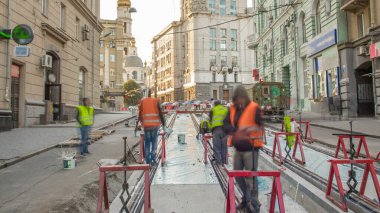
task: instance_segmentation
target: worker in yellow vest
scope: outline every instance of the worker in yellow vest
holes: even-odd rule
[[[94,109],[91,105],[91,102],[89,98],[83,98],[83,105],[78,106],[77,109],[77,116],[76,118],[78,122],[80,130],[81,137],[80,139],[81,141],[79,147],[79,152],[81,157],[83,157],[90,153],[88,150],[88,146],[89,132],[94,122]]]
[[[211,124],[211,128],[213,137],[213,146],[215,159],[217,164],[221,165],[227,163],[227,138],[225,133],[223,129],[223,122],[228,112],[228,109],[224,106],[222,105],[220,100],[216,100],[213,105],[215,105],[210,112],[209,116]]]

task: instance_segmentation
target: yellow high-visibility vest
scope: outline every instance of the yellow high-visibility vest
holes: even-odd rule
[[[93,107],[79,106],[78,105],[77,109],[79,113],[79,116],[80,126],[89,126],[93,125],[94,108]]]

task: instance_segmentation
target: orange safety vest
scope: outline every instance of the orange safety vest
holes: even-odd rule
[[[140,107],[141,112],[140,113],[142,121],[141,120],[143,127],[157,127],[161,125],[160,119],[158,105],[158,99],[154,98],[149,98],[149,97],[141,100]]]
[[[260,128],[258,124],[256,123],[255,122],[256,111],[259,107],[257,103],[253,102],[250,102],[246,108],[245,108],[238,121],[238,124],[239,128],[244,127],[255,127]],[[230,110],[230,117],[231,125],[235,127],[234,119],[236,114],[236,107],[231,105]],[[264,147],[264,143],[262,139],[254,139],[256,140],[251,140],[251,144],[256,148],[260,148]],[[252,137],[258,138],[262,138],[263,134],[262,130],[258,130],[260,131],[254,131],[249,135]],[[229,142],[232,143],[232,141]]]

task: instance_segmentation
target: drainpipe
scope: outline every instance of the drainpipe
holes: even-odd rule
[[[297,24],[296,12],[296,8],[292,8],[294,9],[293,17],[294,31],[294,35],[293,40],[294,38],[294,43],[295,61],[295,65],[296,83],[296,95],[297,105],[296,105],[298,110],[300,110],[300,104],[299,85],[298,65],[297,54],[298,49],[297,46],[298,31]]]
[[[376,58],[373,58],[372,61],[372,85],[374,102],[374,115],[375,113],[374,117],[377,118],[377,99],[376,82],[376,66],[375,68],[376,64]],[[375,40],[373,35],[371,35],[371,44],[372,44],[376,43],[374,42]]]
[[[10,72],[10,59],[11,61],[10,54],[10,39],[7,39],[6,42],[6,71],[5,82],[5,86],[4,101],[10,103],[9,92],[9,88]],[[7,0],[7,29],[11,28],[10,27],[11,11],[11,1],[9,0]]]
[[[94,65],[94,54],[95,38],[95,27],[93,27],[92,30],[93,31],[92,34],[92,87],[91,91],[92,89],[91,99],[94,104],[94,87],[95,89],[94,81],[95,83],[94,78],[94,68],[95,70]]]

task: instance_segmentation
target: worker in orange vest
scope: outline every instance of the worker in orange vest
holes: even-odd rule
[[[139,119],[141,122],[144,129],[144,138],[145,152],[146,164],[156,164],[156,155],[157,147],[158,131],[161,124],[165,127],[165,120],[163,115],[161,111],[160,104],[157,98],[151,98],[151,92],[149,89],[148,93],[148,97],[141,100],[139,108]]]
[[[256,102],[251,101],[244,87],[239,86],[234,90],[233,102],[224,121],[224,129],[226,134],[230,135],[231,141],[236,150],[234,154],[233,167],[234,170],[248,170],[257,171],[258,167],[259,151],[264,145],[262,138],[263,134],[262,129],[263,121],[261,109]],[[241,210],[245,209],[249,212],[259,212],[261,204],[258,199],[258,185],[257,178],[235,178],[240,188],[244,193],[241,203],[237,206],[237,210]]]

